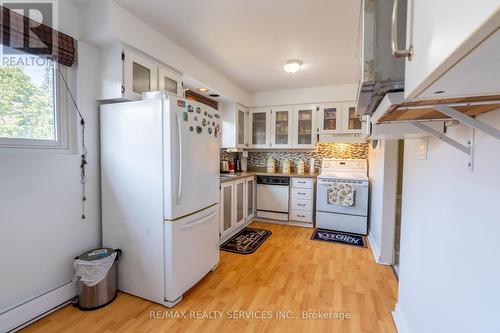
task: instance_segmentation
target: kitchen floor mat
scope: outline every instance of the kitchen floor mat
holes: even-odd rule
[[[259,246],[271,235],[271,231],[263,229],[246,227],[246,228],[225,242],[219,248],[224,251],[242,254],[250,254],[256,251]]]
[[[314,240],[322,241],[339,243],[351,245],[361,247],[366,247],[364,237],[360,235],[339,232],[328,230],[319,229],[315,229],[312,235],[311,239]]]

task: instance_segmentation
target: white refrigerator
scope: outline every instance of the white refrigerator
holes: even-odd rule
[[[157,94],[154,98],[137,101],[102,105],[100,109],[101,144],[102,231],[104,246],[120,248],[123,252],[118,267],[118,289],[125,292],[171,307],[181,301],[184,293],[218,265],[219,257],[219,176],[220,112],[205,105],[170,94]]]

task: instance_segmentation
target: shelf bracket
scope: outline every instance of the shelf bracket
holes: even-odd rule
[[[432,108],[460,122],[461,123],[473,128],[481,131],[499,140],[500,140],[500,130],[486,124],[474,118],[464,114],[447,105],[437,105]]]
[[[416,121],[411,121],[410,123],[421,130],[429,134],[450,145],[467,154],[471,154],[471,150],[470,146],[467,146],[460,143],[440,132],[435,130],[432,128],[420,122]]]
[[[468,158],[467,164],[469,171],[473,171],[474,144],[475,133],[475,129],[472,127],[472,132],[470,140],[469,139],[466,146],[458,142],[444,134],[438,131],[437,131],[421,122],[417,121],[411,121],[410,123],[414,126],[440,140],[452,146],[466,154],[467,154]]]

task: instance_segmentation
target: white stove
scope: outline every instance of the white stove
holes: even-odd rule
[[[367,174],[367,164],[366,160],[358,159],[340,160],[342,159],[324,159],[322,163],[321,173],[317,178],[316,228],[326,229],[361,234],[366,235],[368,230],[368,210],[369,180]],[[331,199],[339,192],[348,195],[350,200],[337,201]]]

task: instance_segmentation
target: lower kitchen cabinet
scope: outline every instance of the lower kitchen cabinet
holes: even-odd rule
[[[314,178],[291,178],[291,189],[290,210],[289,214],[291,222],[298,222],[313,225],[314,217],[313,218],[314,206]]]
[[[220,183],[220,237],[225,240],[240,230],[245,224],[247,222],[254,218],[255,214],[255,177],[247,177],[228,182]]]
[[[246,185],[246,200],[247,204],[246,209],[246,219],[249,220],[253,219],[255,216],[256,191],[256,181],[254,177],[249,177],[245,179]]]
[[[245,188],[246,184],[245,179],[241,179],[234,181],[235,201],[236,221],[235,219],[236,225],[243,224],[246,220],[246,193]]]
[[[223,237],[231,233],[234,228],[236,223],[234,222],[235,218],[234,209],[234,197],[233,182],[227,182],[225,183],[221,183],[220,188],[220,225],[220,236]]]

